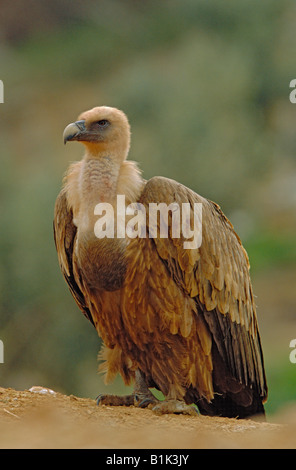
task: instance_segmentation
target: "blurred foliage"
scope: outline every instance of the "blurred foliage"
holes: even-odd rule
[[[249,253],[254,287],[258,297],[258,310],[271,396],[266,409],[271,413],[286,401],[295,399],[296,367],[289,362],[289,340],[296,336],[295,294],[296,162],[295,108],[289,101],[289,82],[296,77],[295,34],[296,7],[292,0],[275,1],[165,0],[161,1],[117,0],[54,1],[34,0],[7,2],[0,0],[0,41],[1,79],[4,84],[5,103],[0,105],[0,140],[1,162],[0,184],[2,229],[0,233],[0,335],[5,347],[5,363],[0,365],[1,386],[24,388],[40,384],[69,393],[94,396],[105,389],[96,373],[100,342],[95,331],[78,310],[60,274],[52,236],[53,207],[68,162],[81,157],[82,149],[79,145],[62,146],[62,129],[83,110],[102,104],[119,107],[127,113],[132,127],[132,145],[130,158],[138,161],[146,179],[157,174],[176,179],[203,195],[219,203],[238,231]],[[121,390],[120,379],[111,390]],[[274,299],[272,305],[268,302],[270,291]]]

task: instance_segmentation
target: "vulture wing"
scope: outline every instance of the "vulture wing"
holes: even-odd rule
[[[202,241],[200,247],[195,249],[184,249],[185,237],[172,238],[172,214],[170,214],[168,238],[153,238],[158,255],[165,265],[168,272],[178,286],[196,302],[198,315],[202,315],[212,336],[213,382],[216,397],[209,406],[206,401],[199,403],[201,412],[204,405],[204,410],[211,415],[211,407],[222,408],[220,401],[227,396],[241,405],[254,407],[254,412],[260,412],[260,408],[267,395],[267,390],[261,345],[257,322],[256,312],[249,273],[249,263],[247,254],[232,226],[218,205],[200,196],[181,184],[163,177],[155,177],[148,181],[139,201],[148,209],[149,204],[157,201],[168,204],[177,203],[180,208],[182,203],[189,203],[193,214],[194,203],[202,203]]]
[[[73,222],[73,217],[72,210],[68,207],[67,200],[66,191],[64,188],[58,196],[55,204],[54,217],[54,239],[61,271],[78,306],[83,313],[91,322],[94,326],[93,318],[88,308],[83,294],[77,282],[79,278],[78,272],[74,273],[75,263],[73,259],[73,254],[76,238],[77,229]]]

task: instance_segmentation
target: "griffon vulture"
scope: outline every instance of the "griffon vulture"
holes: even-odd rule
[[[54,237],[62,273],[79,308],[95,327],[103,342],[100,367],[106,374],[105,381],[110,381],[119,372],[127,385],[134,381],[134,393],[126,396],[100,395],[98,404],[148,406],[157,412],[188,413],[196,412],[195,404],[201,414],[242,418],[264,414],[264,403],[267,396],[267,390],[262,351],[250,278],[248,257],[238,236],[218,205],[206,199],[179,183],[163,177],[155,177],[145,182],[135,163],[127,160],[130,143],[130,127],[126,115],[118,109],[103,106],[94,108],[81,114],[76,122],[69,124],[64,131],[64,142],[77,141],[84,143],[85,153],[81,161],[71,164],[65,178],[63,187],[56,201],[54,219]],[[189,205],[191,221],[195,204],[202,204],[202,241],[196,248],[185,248],[186,235],[173,236],[173,211],[168,211],[167,226],[167,238],[156,232],[150,233],[148,211],[151,205],[161,204]],[[103,203],[116,212],[119,195],[124,196],[125,208],[134,203],[134,207],[147,209],[141,234],[134,228],[134,237],[127,232],[116,237],[116,227],[101,236],[94,232],[99,219],[97,205]],[[156,388],[163,393],[165,400],[157,400],[149,388]],[[104,219],[105,227],[112,222],[111,217]],[[126,225],[131,218],[127,216]]]

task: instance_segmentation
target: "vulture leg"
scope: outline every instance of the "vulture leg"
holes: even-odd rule
[[[154,404],[159,402],[149,389],[143,376],[143,375],[139,369],[135,373],[135,384],[134,389],[135,405],[139,407],[144,408],[148,406],[150,404]]]
[[[158,401],[150,391],[146,384],[141,372],[138,369],[135,373],[135,381],[134,390],[132,394],[123,396],[113,395],[108,395],[100,394],[97,398],[97,405],[122,406],[133,406],[146,407],[150,404],[158,403]]]
[[[164,400],[159,400],[152,394],[147,386],[144,378],[141,372],[137,370],[136,374],[135,395],[135,404],[139,407],[143,408],[147,407],[159,415],[164,414],[175,414],[196,415],[198,412],[194,406],[190,406],[186,405],[184,401],[173,399],[168,397]]]

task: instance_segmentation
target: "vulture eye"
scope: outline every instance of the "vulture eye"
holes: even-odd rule
[[[108,120],[104,119],[102,120],[97,121],[97,123],[99,126],[99,127],[103,128],[107,127],[110,123]]]

